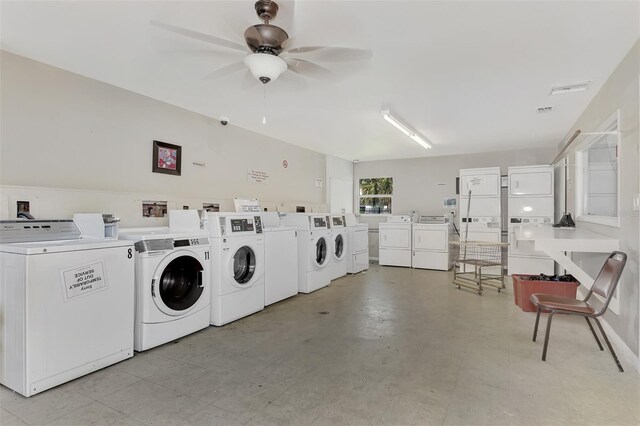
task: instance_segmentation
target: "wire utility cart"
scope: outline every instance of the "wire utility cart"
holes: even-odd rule
[[[470,210],[472,191],[469,189],[468,196],[467,211],[465,227],[465,235],[463,241],[452,241],[450,244],[455,260],[453,270],[454,271],[453,284],[459,288],[463,287],[472,289],[482,296],[483,289],[483,285],[490,286],[498,289],[498,292],[505,288],[503,260],[506,256],[505,253],[509,243],[502,243],[486,241],[468,241],[469,224],[471,221],[470,214]],[[495,273],[497,269],[500,273]]]
[[[490,286],[498,289],[498,292],[505,288],[504,279],[504,269],[502,263],[504,249],[509,245],[506,243],[500,243],[485,241],[453,241],[450,243],[452,251],[457,253],[455,264],[453,269],[454,275],[453,280],[453,284],[459,288],[463,287],[473,289],[480,295],[483,293],[483,286]]]

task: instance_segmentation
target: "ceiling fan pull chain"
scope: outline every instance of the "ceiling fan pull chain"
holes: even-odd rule
[[[267,89],[267,85],[263,85],[263,111],[262,124],[265,125],[266,125],[267,118],[266,120],[267,107],[266,94]]]

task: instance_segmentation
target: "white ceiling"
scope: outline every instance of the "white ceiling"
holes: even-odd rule
[[[341,77],[330,83],[287,74],[268,85],[266,99],[267,125],[261,123],[264,105],[263,88],[258,83],[249,87],[241,73],[214,80],[205,78],[211,71],[243,58],[229,51],[153,27],[148,20],[156,20],[227,38],[243,44],[242,33],[247,26],[258,23],[251,0],[198,2],[64,1],[55,2],[1,1],[1,45],[2,49],[155,98],[212,117],[229,116],[233,124],[310,149],[348,159],[370,160],[492,151],[558,144],[639,36],[638,1],[553,2],[534,1],[486,2],[378,1],[295,1],[293,27],[285,26],[295,45],[323,45],[367,48],[373,51],[372,59],[358,68],[321,62],[321,55],[309,53],[304,56],[333,70]],[[433,150],[424,150],[385,122],[380,115],[381,105],[387,105],[433,142]],[[549,97],[551,85],[591,79],[588,92]],[[537,107],[554,106],[550,114],[537,114]],[[291,12],[291,0],[281,5],[281,13]]]

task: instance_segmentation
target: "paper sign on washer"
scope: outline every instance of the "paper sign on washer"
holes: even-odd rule
[[[85,265],[61,271],[65,288],[67,300],[92,293],[103,289],[107,287],[107,282],[104,270],[104,263],[101,261],[94,263]]]

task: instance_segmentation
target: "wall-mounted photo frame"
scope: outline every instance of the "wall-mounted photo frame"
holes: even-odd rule
[[[148,218],[163,218],[167,216],[168,212],[168,205],[167,201],[142,201],[142,216]]]
[[[176,145],[154,140],[153,143],[153,157],[152,172],[159,173],[181,176],[181,146]]]

